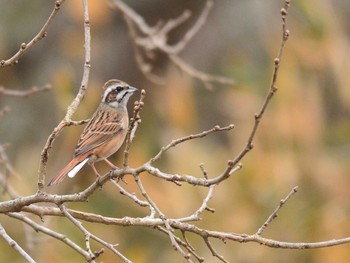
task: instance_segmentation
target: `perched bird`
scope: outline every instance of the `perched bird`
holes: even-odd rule
[[[52,178],[48,185],[49,186],[60,183],[67,175],[73,178],[86,163],[90,164],[95,174],[99,177],[99,174],[94,166],[94,162],[103,160],[113,169],[117,169],[107,158],[117,151],[120,148],[124,141],[127,133],[129,122],[128,112],[126,106],[128,101],[131,96],[137,89],[120,80],[113,79],[106,82],[103,87],[104,91],[101,102],[80,136],[80,138],[77,144],[73,158],[56,176]]]

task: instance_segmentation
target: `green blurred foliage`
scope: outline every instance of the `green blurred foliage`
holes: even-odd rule
[[[299,185],[299,193],[289,201],[278,217],[267,229],[263,236],[291,242],[310,242],[350,236],[350,164],[350,60],[349,55],[350,1],[311,1],[294,0],[288,18],[291,37],[287,44],[278,78],[278,91],[265,115],[255,141],[255,148],[243,161],[243,169],[218,187],[209,205],[217,210],[214,214],[205,213],[199,226],[210,229],[241,233],[254,233],[293,186]],[[215,125],[236,124],[232,132],[213,135],[181,145],[169,152],[157,165],[165,171],[201,176],[199,164],[204,163],[211,177],[220,173],[225,167],[227,160],[234,157],[244,146],[253,124],[253,114],[259,110],[270,83],[273,60],[278,49],[281,32],[280,11],[282,1],[239,1],[225,0],[216,2],[205,26],[183,52],[182,57],[192,65],[201,70],[234,78],[238,85],[228,87],[216,86],[214,91],[207,91],[202,84],[181,73],[163,58],[157,61],[156,68],[167,80],[167,86],[157,86],[144,78],[135,64],[133,49],[125,24],[119,13],[110,10],[105,2],[90,0],[92,67],[88,93],[73,119],[79,120],[88,118],[99,102],[102,83],[111,78],[119,78],[147,92],[146,104],[142,113],[142,122],[131,150],[131,165],[136,166],[146,161],[172,139],[211,128]],[[78,90],[83,71],[83,23],[81,2],[66,0],[49,30],[48,36],[25,55],[18,65],[0,70],[0,86],[13,89],[25,89],[51,83],[54,90],[23,99],[0,97],[1,108],[6,105],[11,107],[11,112],[0,119],[0,143],[10,142],[12,146],[8,151],[11,161],[20,177],[9,179],[21,195],[35,193],[40,153],[49,135],[64,115],[66,108]],[[0,59],[9,58],[23,42],[27,42],[38,32],[50,13],[53,3],[48,1],[3,0],[0,4]],[[94,233],[113,243],[119,243],[119,249],[135,262],[182,262],[181,256],[172,250],[168,237],[151,229],[104,226],[84,223]],[[272,249],[259,245],[212,241],[218,252],[231,262],[350,262],[350,251],[348,245],[324,249],[299,251]],[[206,189],[184,185],[180,187],[147,175],[142,175],[146,190],[168,217],[188,216],[199,206],[206,193]],[[20,223],[1,215],[0,220],[10,235],[23,245],[38,262],[83,262],[82,258],[65,245],[33,231]],[[196,0],[186,1],[131,1],[125,1],[151,24],[177,16],[185,9],[193,10],[193,18],[171,35],[170,41],[176,41],[193,22],[203,6],[203,1]],[[68,207],[115,217],[144,216],[148,213],[121,195],[111,185],[107,185],[86,204],[73,204]],[[70,159],[82,127],[68,127],[56,141],[50,155],[48,166],[49,177],[53,176]],[[73,193],[81,190],[95,179],[88,167],[73,182],[68,179],[58,186],[47,190],[52,193]],[[45,224],[83,244],[83,236],[67,220],[60,218],[44,218]],[[0,262],[22,262],[18,255],[4,241],[0,242]],[[189,235],[190,241],[209,262],[216,262],[203,242],[197,237]],[[100,259],[104,262],[115,262],[115,257],[107,251]],[[138,192],[131,178],[126,178],[128,190]],[[119,166],[122,158],[119,152],[110,159]],[[97,168],[102,172],[109,168],[99,163]],[[1,195],[0,200],[6,200],[7,196]]]

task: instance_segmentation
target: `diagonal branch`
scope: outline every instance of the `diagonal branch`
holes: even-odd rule
[[[177,44],[173,45],[169,51],[169,53],[178,53],[182,51],[188,44],[199,31],[206,22],[209,14],[213,6],[213,1],[211,0],[210,1],[206,1],[205,7],[197,20],[190,30],[187,31],[182,39]]]
[[[35,263],[35,261],[22,247],[18,245],[18,243],[9,236],[6,231],[0,223],[0,237],[1,237],[15,250],[28,262],[31,263]]]
[[[228,165],[223,174],[223,178],[229,177],[231,171],[243,158],[246,154],[252,150],[254,146],[253,143],[261,121],[268,106],[272,98],[276,92],[277,88],[276,84],[279,70],[282,59],[285,46],[288,39],[290,35],[290,31],[287,28],[287,21],[288,9],[290,5],[290,0],[285,0],[284,6],[281,10],[282,26],[282,33],[280,45],[277,56],[274,60],[274,66],[272,74],[272,77],[270,85],[269,90],[263,103],[258,113],[254,115],[254,124],[252,129],[248,137],[247,142],[245,146],[241,151],[233,160],[229,161]]]
[[[278,206],[268,218],[264,223],[258,230],[255,234],[260,236],[269,224],[276,218],[277,218],[279,210],[283,207],[286,202],[298,191],[298,186],[295,186],[285,198],[281,200]]]
[[[47,36],[47,31],[52,22],[59,11],[64,0],[56,0],[54,8],[45,24],[44,25],[34,38],[28,43],[23,43],[21,44],[19,49],[16,54],[15,54],[10,58],[6,60],[1,60],[0,63],[0,68],[10,66],[17,64],[19,59],[31,48],[41,40]]]
[[[154,209],[158,214],[164,225],[174,249],[180,253],[188,262],[193,262],[190,258],[191,255],[187,253],[181,248],[179,244],[176,240],[172,227],[170,225],[169,221],[163,213],[154,202],[147,193],[138,175],[134,175],[135,180],[141,192],[141,193],[148,202]]]
[[[66,236],[60,233],[59,233],[39,224],[27,217],[20,213],[7,213],[8,216],[19,220],[30,226],[34,230],[38,232],[41,232],[58,240],[59,240],[67,245],[76,251],[88,260],[90,259],[90,257],[88,253],[82,248],[75,243]]]
[[[114,246],[105,241],[89,232],[85,227],[83,227],[82,223],[73,217],[69,212],[66,207],[62,204],[58,206],[62,212],[65,216],[69,220],[84,234],[85,238],[86,249],[92,261],[94,259],[98,256],[103,252],[98,253],[98,255],[94,254],[91,250],[90,243],[90,239],[93,239],[109,248],[112,252],[119,256],[123,261],[127,263],[131,263],[132,262],[128,259],[122,254],[117,250],[116,251],[115,246]]]

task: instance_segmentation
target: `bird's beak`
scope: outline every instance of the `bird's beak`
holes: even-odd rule
[[[138,90],[137,88],[130,86],[129,87],[127,90],[128,93],[133,93]]]

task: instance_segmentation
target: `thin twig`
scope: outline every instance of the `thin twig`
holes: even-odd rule
[[[5,170],[4,173],[0,172],[0,186],[2,186],[3,190],[3,192],[8,194],[11,198],[15,198],[19,197],[19,196],[10,184],[8,184],[8,177],[11,176],[19,177],[15,170],[10,162],[6,153],[6,148],[9,147],[9,144],[3,144],[5,145],[0,145],[0,164],[4,166]]]
[[[90,119],[85,119],[87,120],[73,121],[72,120],[67,123],[67,126],[79,126],[87,123]]]
[[[202,163],[199,165],[201,172],[202,170],[203,175],[205,179],[208,179],[208,172],[205,167],[204,163]]]
[[[69,220],[84,234],[85,238],[85,248],[86,246],[85,252],[86,250],[89,255],[89,258],[92,260],[96,259],[95,258],[95,254],[92,252],[90,244],[91,233],[88,231],[86,229],[79,220],[75,219],[67,210],[64,204],[60,204],[59,207],[62,212],[67,219]]]
[[[152,158],[149,161],[149,163],[155,162],[157,160],[161,158],[163,154],[171,148],[176,146],[177,145],[186,141],[198,138],[202,138],[212,133],[222,131],[228,131],[233,129],[235,125],[231,124],[230,125],[223,127],[219,127],[221,126],[217,125],[213,128],[209,130],[204,131],[196,134],[192,134],[178,139],[173,140],[173,141],[164,147],[162,147],[160,151]]]
[[[53,87],[49,84],[44,85],[46,86],[41,87],[37,87],[35,86],[29,89],[25,90],[21,90],[5,89],[4,87],[0,86],[0,96],[4,96],[23,97],[28,97],[36,93],[51,90],[52,88]]]
[[[189,252],[199,261],[197,262],[204,262],[205,260],[204,258],[199,256],[196,252],[195,254],[195,250],[194,248],[190,243],[186,236],[186,232],[185,231],[181,231],[182,235],[184,241],[180,240],[182,239],[179,240],[185,243],[185,245],[184,245],[181,243],[182,245],[186,247]]]
[[[119,190],[120,194],[126,196],[132,200],[137,204],[142,207],[149,207],[149,203],[145,201],[141,200],[137,197],[135,193],[130,193],[122,187],[119,183],[112,179],[110,179],[110,182],[116,186]]]
[[[278,206],[273,212],[267,219],[264,223],[258,230],[255,234],[260,236],[270,223],[276,218],[277,218],[279,210],[283,207],[286,202],[298,191],[298,186],[295,186],[285,198],[281,200]]]
[[[135,58],[138,66],[141,71],[147,79],[148,79],[152,82],[158,85],[163,85],[166,83],[164,78],[156,75],[152,73],[153,66],[145,60],[142,48],[135,42],[137,41],[133,41],[133,46],[135,54]],[[129,30],[128,31],[129,34],[131,39],[136,39],[138,38],[137,31],[134,24],[131,20],[127,15],[124,15],[124,18],[127,24]]]
[[[7,174],[12,176],[19,177],[17,173],[14,168],[10,162],[6,153],[6,149],[11,145],[9,144],[3,144],[5,145],[0,145],[0,161],[5,167],[5,169]]]
[[[173,248],[181,254],[188,262],[192,262],[190,259],[190,254],[188,254],[182,249],[178,243],[175,238],[175,236],[167,218],[150,197],[147,193],[138,175],[134,175],[135,180],[141,192],[141,193],[149,203],[155,210],[159,215],[159,217],[162,221],[168,233],[168,235],[171,241]]]
[[[2,191],[3,193],[7,193],[11,198],[17,198],[18,196],[16,192],[10,184],[8,184],[8,180],[6,175],[0,172],[0,185],[3,189]]]
[[[204,258],[200,257],[196,252],[195,254],[195,249],[191,246],[186,238],[185,233],[181,231],[184,241],[180,238],[174,235],[174,238],[177,243],[185,248],[189,253],[190,254],[194,256],[199,262],[203,262],[204,260]],[[167,229],[161,226],[157,226],[156,229],[157,229],[163,233],[167,235],[168,235],[168,233]],[[189,258],[188,262],[190,260]]]
[[[18,245],[18,243],[9,236],[6,231],[0,223],[0,236],[16,251],[28,262],[31,263],[35,263],[35,261],[22,247]]]
[[[125,257],[122,253],[115,249],[115,245],[111,245],[111,244],[94,235],[88,231],[85,227],[83,227],[82,223],[73,217],[62,203],[59,207],[63,214],[84,234],[85,238],[86,249],[88,252],[92,260],[94,259],[102,253],[97,254],[97,255],[92,252],[91,250],[90,243],[90,239],[93,239],[105,246],[109,249],[114,253],[120,257],[123,261],[127,263],[131,263],[131,261]]]
[[[178,53],[182,51],[188,44],[203,26],[206,22],[209,14],[212,8],[214,3],[210,0],[211,1],[206,1],[205,7],[198,18],[193,26],[186,33],[182,39],[176,44],[171,47],[171,50],[167,50],[171,53]]]
[[[53,143],[58,136],[65,127],[71,125],[72,121],[71,119],[73,115],[76,111],[81,102],[85,95],[88,86],[88,82],[90,73],[91,63],[91,47],[90,24],[88,8],[87,0],[83,0],[84,20],[84,45],[85,51],[84,58],[84,64],[83,75],[80,87],[78,93],[72,103],[68,106],[66,114],[64,118],[53,131],[48,138],[46,143],[41,153],[40,163],[39,167],[38,176],[38,192],[42,192],[44,191],[46,172],[46,168],[49,156],[49,151],[52,147]]]
[[[172,19],[163,24],[158,24],[153,27],[149,26],[142,17],[122,1],[118,0],[111,0],[110,4],[112,8],[117,9],[121,12],[128,26],[130,36],[134,44],[135,53],[135,57],[139,67],[146,77],[157,84],[163,84],[164,80],[152,73],[152,67],[151,63],[146,62],[145,58],[150,56],[152,61],[156,55],[156,50],[166,55],[171,62],[181,70],[192,77],[201,81],[207,88],[211,89],[213,83],[217,83],[221,84],[230,85],[234,84],[234,80],[225,77],[215,76],[208,74],[196,69],[180,58],[178,54],[180,52],[187,46],[189,42],[204,24],[213,5],[213,1],[211,0],[206,1],[206,3],[200,15],[192,27],[188,29],[183,38],[179,40],[176,44],[170,45],[168,42],[168,36],[171,31],[186,21],[190,17],[191,12],[187,10],[182,13],[179,17]]]
[[[23,43],[21,44],[19,49],[16,54],[15,54],[10,58],[6,60],[1,60],[0,63],[0,68],[9,66],[17,64],[20,58],[31,48],[41,40],[47,36],[47,31],[52,22],[59,11],[64,0],[56,0],[55,3],[54,8],[44,25],[34,38],[28,43]]]
[[[218,254],[211,244],[209,240],[209,237],[205,236],[203,238],[207,246],[211,252],[213,256],[217,258],[221,261],[225,263],[228,263],[228,261],[227,261],[219,254]]]
[[[213,209],[208,207],[208,203],[213,196],[214,191],[214,187],[217,185],[211,185],[206,196],[203,200],[201,206],[191,215],[187,217],[182,217],[181,220],[182,222],[186,222],[195,221],[201,220],[200,215],[205,211],[216,212]]]
[[[124,152],[123,165],[124,167],[128,167],[129,152],[130,150],[131,144],[135,137],[136,131],[138,127],[141,122],[140,112],[142,109],[144,105],[144,100],[146,95],[146,91],[142,88],[139,101],[135,101],[135,103],[133,111],[133,115],[131,119],[130,118],[130,123],[128,129],[125,141],[125,147]]]
[[[272,98],[276,92],[277,88],[276,84],[279,70],[281,63],[285,46],[288,39],[290,35],[290,32],[287,28],[287,21],[288,9],[290,5],[290,0],[285,0],[284,6],[281,10],[282,26],[282,33],[280,45],[277,56],[274,60],[274,66],[272,74],[272,79],[270,85],[269,90],[264,101],[263,102],[261,107],[258,113],[254,115],[254,119],[255,119],[253,127],[248,137],[247,142],[245,146],[241,151],[233,160],[229,162],[227,167],[223,173],[221,177],[224,179],[228,178],[233,167],[235,167],[243,158],[246,154],[252,150],[254,146],[252,141],[254,140],[262,118]]]
[[[187,63],[177,55],[170,54],[168,57],[177,67],[190,76],[201,81],[209,91],[213,89],[213,84],[218,83],[224,85],[234,85],[235,81],[231,79],[225,77],[213,75],[203,72],[195,68]]]
[[[30,226],[34,230],[38,232],[41,232],[58,240],[59,240],[67,245],[76,251],[80,254],[86,259],[89,260],[90,258],[89,254],[82,248],[75,243],[66,236],[62,234],[52,230],[39,224],[27,217],[20,213],[7,213],[7,215],[13,218],[20,220]]]

